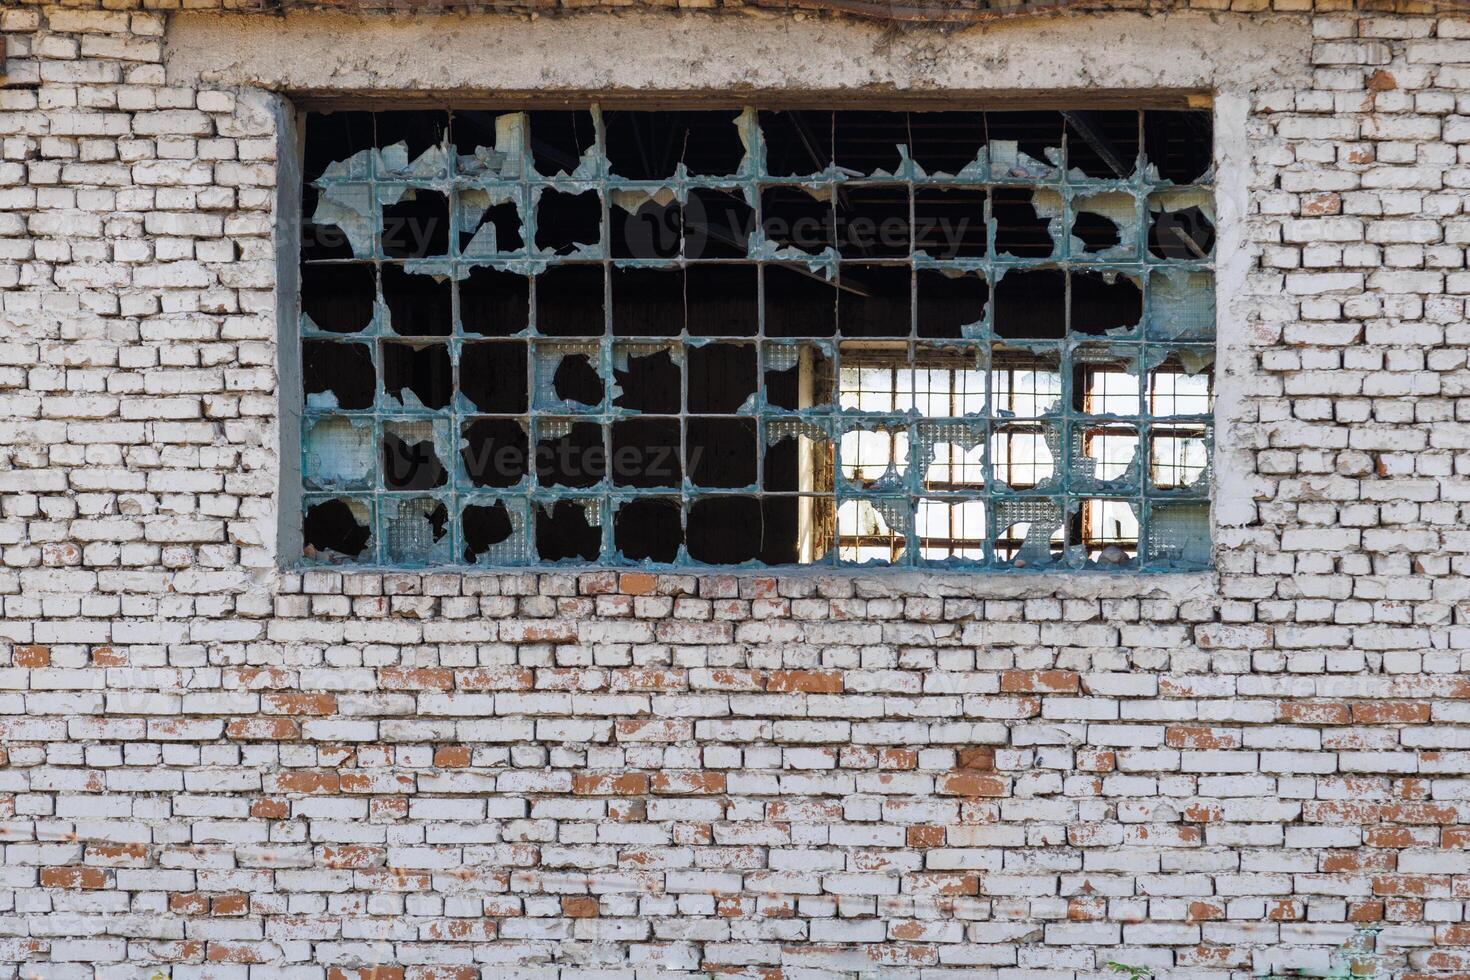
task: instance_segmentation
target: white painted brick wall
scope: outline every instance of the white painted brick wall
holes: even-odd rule
[[[459,980],[470,977],[1095,977],[1115,961],[1182,977],[1255,977],[1291,968],[1410,978],[1470,975],[1470,663],[1470,412],[1465,247],[1470,241],[1470,23],[1452,13],[1353,13],[1341,2],[1278,0],[1276,30],[1298,33],[1311,56],[1310,84],[1287,89],[1262,76],[1249,93],[1243,358],[1221,375],[1238,452],[1231,499],[1217,501],[1218,576],[1075,582],[1049,578],[362,574],[276,571],[275,125],[269,93],[169,77],[167,13],[117,2],[0,9],[9,58],[0,92],[0,602],[0,977],[327,977],[333,980]],[[1266,3],[1238,3],[1209,30],[1269,14]],[[1019,51],[1045,21],[1005,26]]]

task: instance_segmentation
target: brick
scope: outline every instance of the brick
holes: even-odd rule
[[[210,899],[208,895],[201,893],[188,893],[186,894],[173,894],[169,896],[169,912],[180,915],[204,915],[208,913],[210,905]]]
[[[315,771],[284,771],[269,777],[266,781],[268,791],[301,794],[329,794],[339,792],[340,780],[338,772],[325,770]]]
[[[579,795],[643,795],[649,792],[650,784],[649,776],[644,773],[626,773],[619,775],[599,775],[579,773],[573,776],[572,792]]]
[[[562,914],[572,918],[596,918],[599,914],[599,907],[596,899],[589,896],[566,896],[561,899],[561,906]]]
[[[9,929],[0,961],[100,977],[141,962],[165,972],[271,976],[305,963],[330,980],[460,980],[574,971],[733,977],[1094,973],[1123,962],[1200,977],[1347,970],[1417,979],[1470,974],[1470,732],[1469,627],[1470,408],[1465,147],[1470,145],[1470,24],[1449,8],[1355,9],[1344,0],[1197,0],[1188,40],[1213,58],[1179,57],[1178,25],[1127,23],[1128,13],[1091,8],[1045,30],[1111,38],[1110,60],[1078,76],[1024,19],[1008,26],[996,85],[1098,86],[1120,107],[1140,76],[1164,88],[1231,92],[1214,137],[1222,188],[1212,272],[1220,297],[1210,498],[1211,572],[1145,575],[1065,569],[729,569],[296,567],[292,497],[299,354],[277,261],[278,183],[294,179],[275,92],[355,78],[389,28],[368,16],[301,66],[291,32],[252,14],[210,27],[226,0],[191,0],[176,24],[162,2],[41,3],[0,9],[6,56],[0,96],[0,616],[0,809]],[[874,47],[863,20],[768,10],[763,18],[683,17],[714,0],[630,0],[647,15],[618,22],[616,63],[587,55],[599,32],[542,18],[458,24],[469,47],[493,26],[502,82],[534,62],[554,87],[643,88],[654,60],[690,62],[684,83],[736,90],[753,79],[798,101],[815,86],[960,90],[998,48],[993,32],[957,32],[916,70],[912,38]],[[1148,372],[1174,366],[1167,275],[1144,282]],[[372,88],[412,95],[447,62],[426,46],[411,59],[374,59]],[[1052,484],[1068,505],[1159,475],[1169,452],[1156,423],[1140,470],[1111,485]],[[1183,495],[1156,501],[1145,524],[1167,548]],[[463,403],[428,420],[455,466]],[[1073,458],[1094,448],[1078,422],[1039,441]],[[422,492],[450,500],[451,541],[464,545],[458,475]],[[830,70],[773,58],[782,43],[835,53]],[[342,343],[407,343],[384,319]],[[1065,295],[1085,309],[1090,273],[1073,270]],[[547,966],[547,950],[585,949],[573,967]],[[256,50],[273,51],[269,85],[251,67]],[[550,0],[516,0],[521,12],[559,11]],[[1091,151],[1070,125],[1072,165]]]
[[[337,710],[337,698],[330,694],[296,694],[269,693],[261,695],[261,709],[267,713],[297,716],[322,716],[335,714]]]
[[[327,980],[405,980],[405,972],[403,967],[379,965],[357,968],[329,967],[327,971]]]
[[[995,769],[995,749],[991,746],[974,746],[958,750],[957,767],[964,770],[990,771]]]
[[[288,818],[290,811],[289,805],[285,800],[273,799],[257,799],[250,805],[250,815],[255,818],[276,820]]]
[[[726,777],[724,773],[705,771],[674,771],[666,770],[653,774],[649,787],[652,793],[670,795],[723,793],[726,789]]]
[[[110,875],[104,869],[85,867],[49,867],[40,869],[39,880],[42,887],[51,888],[93,890],[107,888],[110,884]]]
[[[1007,671],[1000,676],[1000,692],[1009,694],[1054,693],[1076,693],[1080,688],[1080,677],[1076,672],[1061,670],[1050,670],[1046,671]]]
[[[415,668],[383,668],[378,671],[380,686],[386,690],[433,690],[446,691],[454,688],[454,675],[452,671],[445,669]]]
[[[35,668],[47,667],[50,663],[50,647],[35,645],[22,645],[14,648],[12,655],[12,662],[16,667]]]
[[[1353,723],[1362,724],[1370,724],[1423,723],[1429,721],[1431,716],[1431,706],[1427,703],[1399,702],[1356,702],[1351,705]]]
[[[282,740],[300,738],[300,730],[297,723],[287,718],[236,718],[226,725],[225,733],[228,738],[250,741],[263,740]]]
[[[619,578],[619,588],[622,593],[635,596],[646,595],[654,591],[658,583],[657,576],[641,573],[623,573]]]
[[[472,756],[472,749],[468,746],[440,746],[435,749],[433,757],[433,765],[448,768],[460,768],[470,765]]]
[[[1001,797],[1009,795],[1010,790],[1009,781],[1005,777],[964,772],[946,775],[939,780],[938,791],[943,794],[973,797]]]
[[[766,690],[775,692],[826,693],[842,693],[842,679],[840,673],[833,671],[793,671],[783,670],[771,672],[767,679]]]

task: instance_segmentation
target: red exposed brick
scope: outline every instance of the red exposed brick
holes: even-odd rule
[[[1192,923],[1220,920],[1226,918],[1226,910],[1223,903],[1200,900],[1189,902],[1187,912],[1186,921]]]
[[[644,573],[623,573],[619,578],[619,590],[626,595],[638,596],[649,594],[656,589],[658,582],[657,576]]]
[[[985,771],[993,771],[995,767],[995,749],[990,746],[975,746],[958,749],[956,767],[962,770]]]
[[[1391,73],[1383,69],[1376,69],[1368,78],[1365,83],[1365,87],[1370,91],[1377,92],[1395,90],[1398,86],[1397,81]]]
[[[295,716],[323,716],[335,714],[337,710],[337,701],[335,695],[324,693],[313,694],[267,693],[261,696],[262,710],[268,714],[281,714]]]
[[[467,691],[519,691],[530,690],[534,685],[534,672],[528,668],[518,667],[495,667],[459,671],[457,675],[457,684],[459,689]]]
[[[305,794],[328,794],[337,793],[340,788],[340,778],[338,772],[331,770],[289,770],[267,776],[268,789],[273,792],[281,792]]]
[[[105,646],[100,646],[92,649],[90,656],[94,666],[103,667],[118,667],[127,666],[129,661],[127,653],[118,651],[111,647]]]
[[[235,943],[210,941],[206,947],[206,958],[209,962],[218,963],[254,964],[268,962],[272,952],[273,944],[259,943]]]
[[[1074,897],[1068,900],[1067,917],[1068,921],[1099,921],[1106,918],[1107,900],[1099,897]]]
[[[573,643],[577,641],[577,629],[575,621],[551,621],[547,622],[527,621],[506,621],[498,625],[501,639],[506,642],[521,644],[532,644],[547,643],[554,644]]]
[[[639,772],[631,772],[618,775],[579,773],[573,774],[573,793],[579,795],[643,795],[648,793],[650,782],[647,774]]]
[[[85,864],[114,867],[145,867],[148,863],[150,845],[142,843],[119,844],[99,842],[94,842],[87,845],[85,851]]]
[[[385,865],[387,852],[383,847],[367,845],[333,845],[322,848],[321,857],[323,864],[329,868],[342,868],[359,869],[381,867]]]
[[[327,971],[327,980],[404,980],[404,968],[395,966],[373,966],[358,968],[330,967]]]
[[[1384,917],[1386,921],[1395,922],[1419,922],[1423,920],[1423,901],[1418,899],[1402,898],[1385,898],[1384,903]]]
[[[1275,899],[1268,902],[1267,911],[1267,918],[1272,921],[1298,921],[1303,917],[1304,913],[1303,903],[1294,899]]]
[[[1195,749],[1238,749],[1241,744],[1240,732],[1202,726],[1178,725],[1169,725],[1165,732],[1165,741],[1169,747]]]
[[[1334,214],[1339,214],[1341,210],[1341,197],[1338,193],[1325,192],[1317,194],[1305,195],[1302,199],[1299,212],[1306,217]]]
[[[924,872],[909,876],[910,886],[915,894],[926,895],[954,896],[975,895],[979,894],[980,880],[977,874],[963,872]]]
[[[1382,902],[1367,901],[1349,902],[1346,918],[1348,922],[1361,923],[1368,923],[1382,921],[1384,917],[1384,906]]]
[[[247,914],[249,910],[249,897],[243,894],[230,894],[213,897],[210,902],[210,914],[223,917],[242,916]]]
[[[112,873],[101,868],[85,867],[45,867],[40,870],[39,879],[41,887],[86,890],[95,890],[109,887]]]
[[[375,823],[394,822],[406,818],[408,811],[408,801],[401,797],[378,797],[369,800],[369,812],[370,820]]]
[[[909,749],[885,748],[878,755],[877,764],[881,770],[911,770],[917,768],[918,762],[918,754],[915,750]]]
[[[1399,874],[1375,875],[1371,880],[1373,896],[1393,896],[1419,898],[1440,895],[1447,895],[1450,887],[1450,880],[1445,876]]]
[[[1400,848],[1413,847],[1419,844],[1416,829],[1398,826],[1364,827],[1363,840],[1365,846],[1383,848]],[[1444,834],[1450,834],[1457,828],[1444,828]]]
[[[1351,707],[1353,722],[1359,724],[1404,724],[1423,723],[1429,721],[1432,709],[1428,703],[1420,702],[1354,702]]]
[[[1360,871],[1393,871],[1396,867],[1396,856],[1392,851],[1361,849],[1348,851],[1338,850],[1320,852],[1321,871],[1325,873],[1336,873]]]
[[[453,768],[462,768],[470,765],[472,756],[472,749],[468,746],[439,746],[434,750],[433,764],[438,767]]]
[[[251,806],[251,816],[260,819],[284,819],[288,817],[290,811],[289,802],[283,799],[261,798],[254,801]]]
[[[755,691],[763,689],[764,675],[759,671],[747,669],[729,669],[722,668],[709,670],[706,678],[703,682],[691,677],[691,688],[698,690]]]
[[[907,846],[917,848],[931,848],[942,847],[945,842],[946,833],[944,827],[927,825],[914,825],[908,827],[906,831],[906,838]]]
[[[209,898],[207,894],[195,892],[196,893],[176,893],[169,896],[169,911],[179,915],[200,915],[207,914],[209,907]]]
[[[599,914],[599,907],[597,899],[589,896],[564,896],[561,900],[561,906],[563,915],[573,918],[596,918]]]
[[[767,690],[774,692],[833,694],[841,693],[843,689],[842,674],[836,671],[780,670],[770,672],[767,681]]]
[[[1307,702],[1285,701],[1278,705],[1278,717],[1285,722],[1322,725],[1345,725],[1351,723],[1351,714],[1348,705],[1340,702]]]
[[[340,774],[340,788],[343,793],[363,794],[412,793],[415,789],[415,778],[411,773],[385,770],[343,770]]]
[[[25,668],[40,668],[48,666],[50,662],[51,652],[49,646],[33,645],[20,645],[13,648],[12,661],[14,666]]]
[[[1009,781],[1006,777],[963,772],[944,775],[939,780],[938,791],[942,794],[975,797],[1003,797],[1009,795]]]
[[[1077,693],[1080,689],[1080,675],[1073,671],[1063,670],[1011,670],[1003,673],[1000,680],[1000,689],[1002,693],[1012,694],[1049,693]]]
[[[230,721],[226,727],[226,736],[232,739],[247,740],[287,740],[300,738],[299,724],[288,718],[274,718],[259,717],[255,718],[238,718]]]
[[[498,923],[488,919],[452,918],[428,923],[422,931],[421,939],[454,942],[472,942],[481,943],[494,941],[498,934]]]

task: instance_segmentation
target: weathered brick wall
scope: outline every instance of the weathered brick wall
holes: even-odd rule
[[[1310,87],[1283,88],[1262,76],[1247,117],[1248,220],[1235,231],[1245,334],[1220,379],[1230,427],[1218,509],[1218,575],[1150,578],[340,574],[276,572],[275,122],[270,94],[167,79],[167,14],[109,2],[109,10],[27,5],[0,10],[10,58],[0,97],[0,651],[0,913],[0,975],[400,978],[705,976],[1090,977],[1117,961],[1190,977],[1258,976],[1296,966],[1402,977],[1470,975],[1470,679],[1465,678],[1470,418],[1465,246],[1470,240],[1470,22],[1457,16],[1301,12],[1280,23],[1312,52]]]

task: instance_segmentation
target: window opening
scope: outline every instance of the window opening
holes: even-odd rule
[[[1212,448],[1215,218],[1209,113],[1151,110],[1034,112],[786,110],[610,111],[590,108],[312,113],[306,118],[300,291],[303,557],[307,563],[384,565],[897,566],[1167,570],[1208,563]]]

